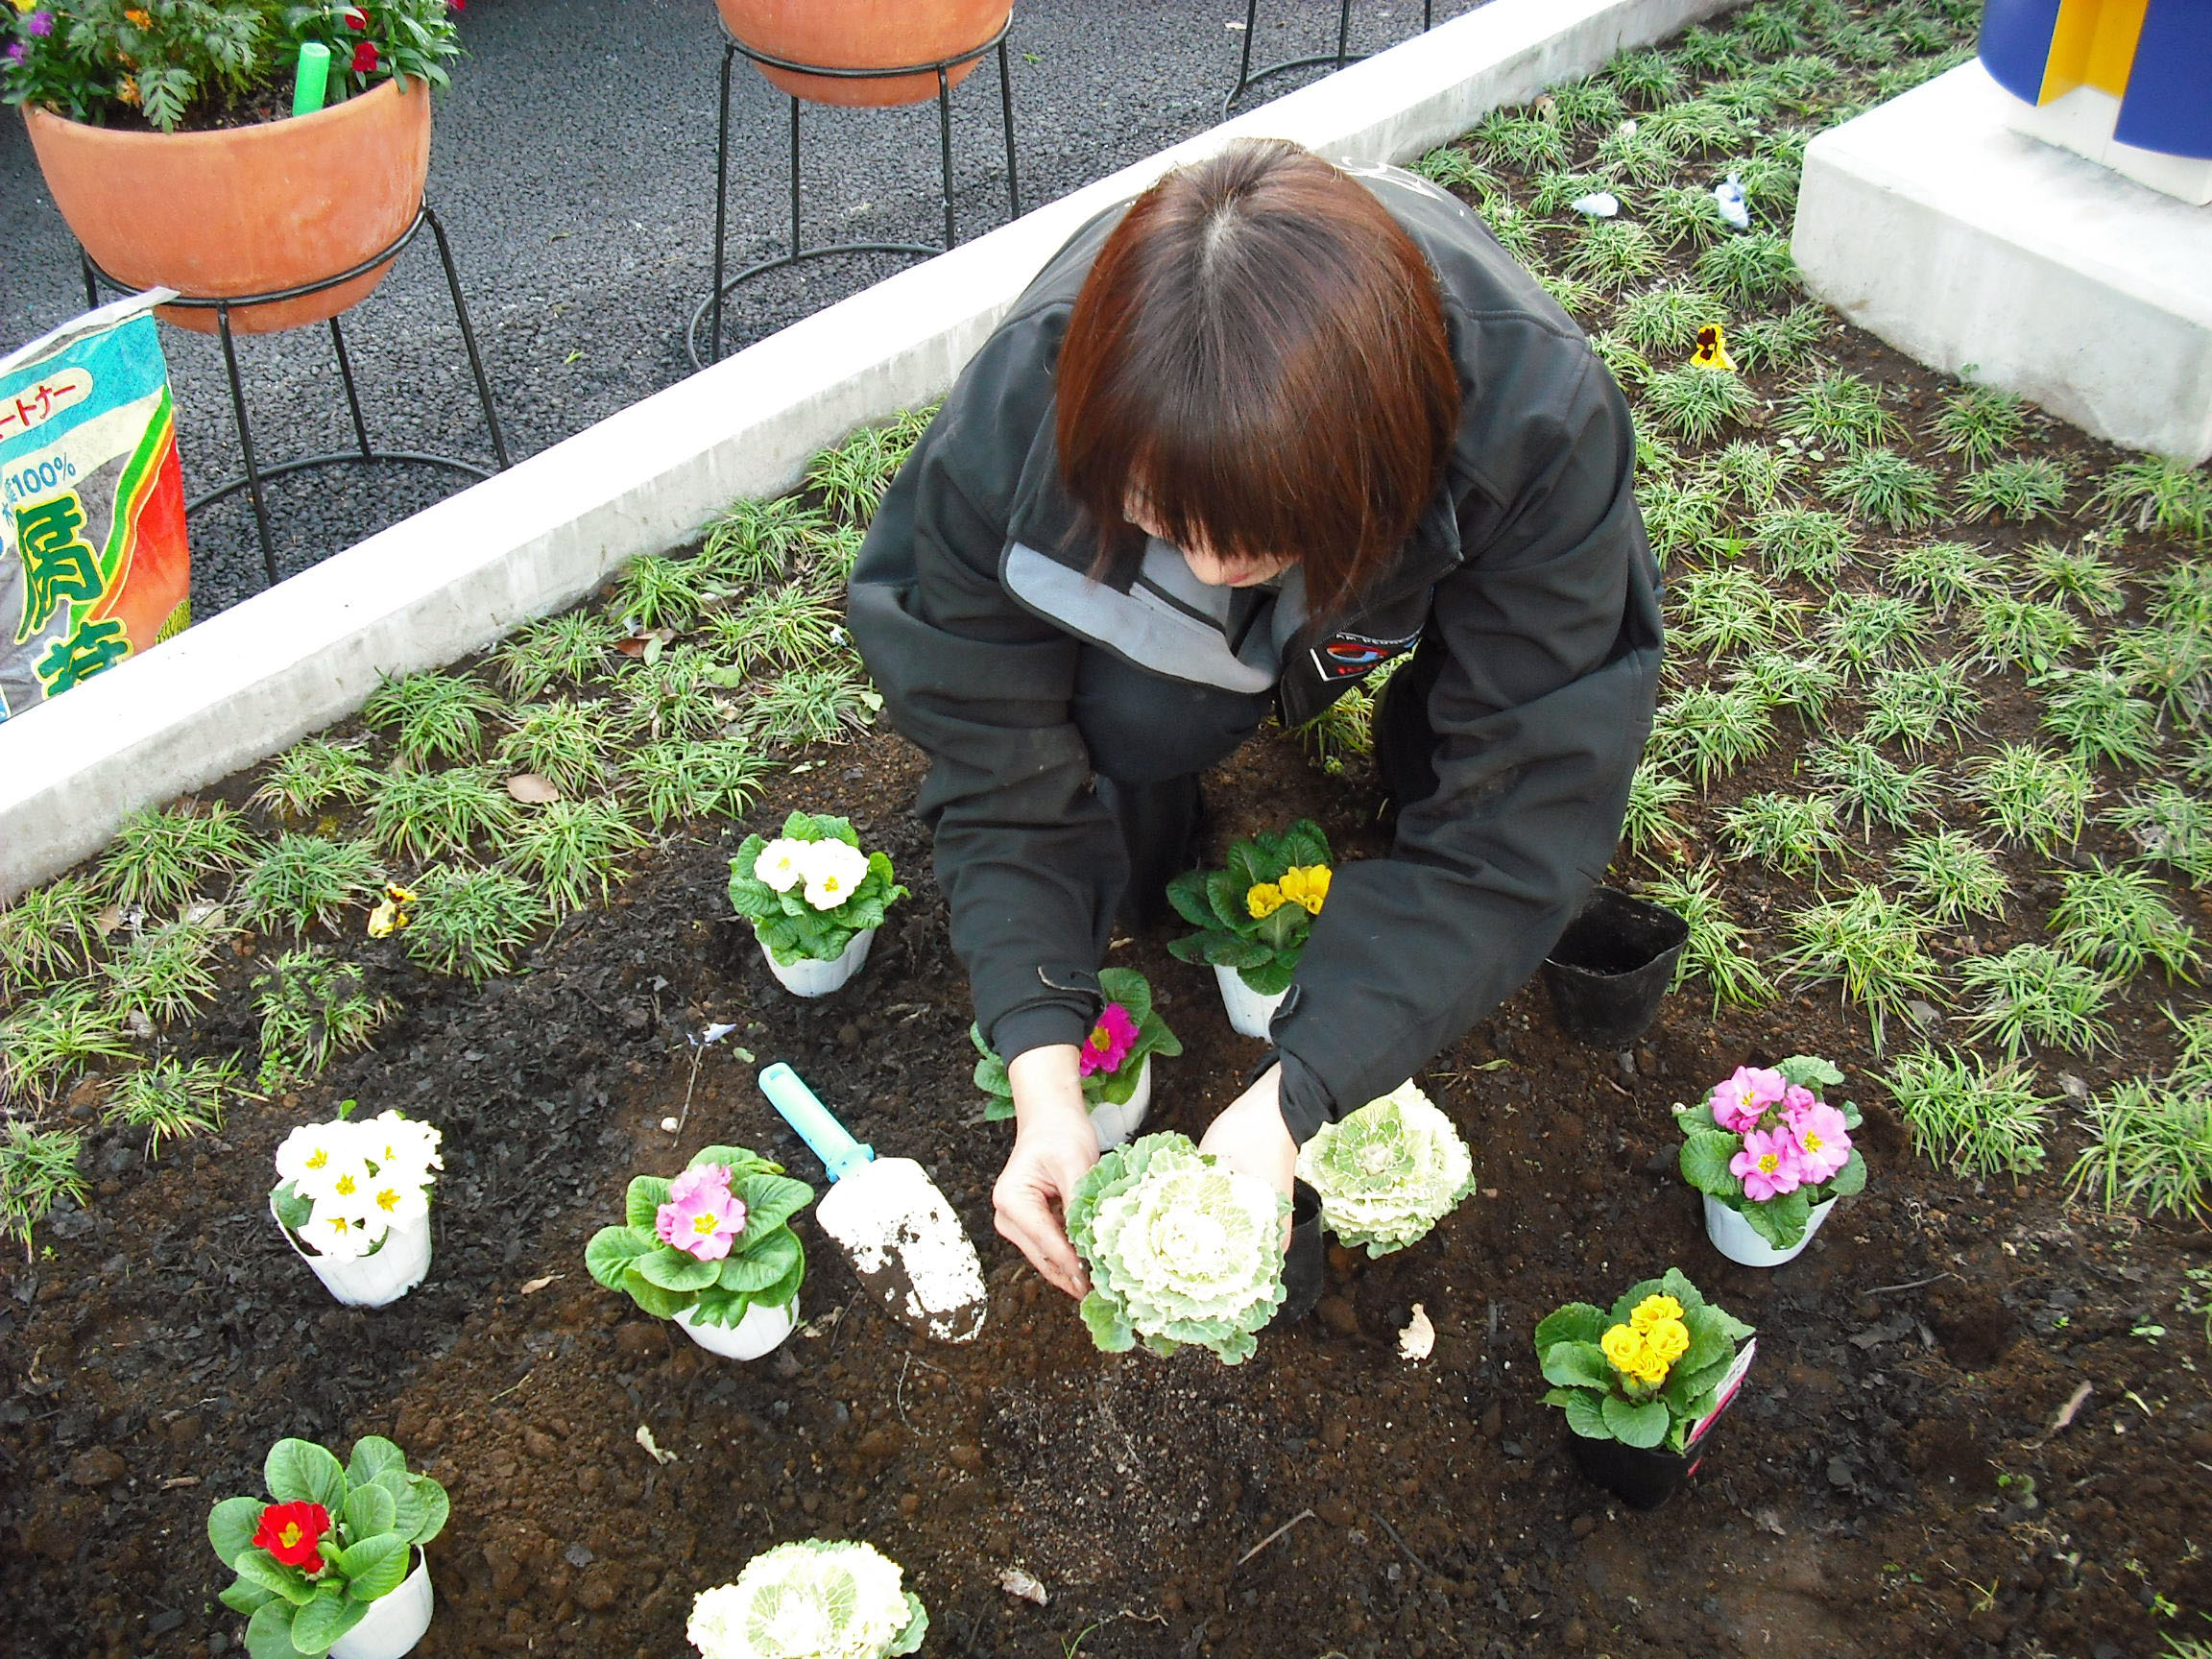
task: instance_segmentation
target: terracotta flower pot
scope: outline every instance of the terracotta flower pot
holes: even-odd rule
[[[716,0],[725,27],[741,43],[787,60],[838,68],[895,67],[943,59],[977,47],[991,38],[1011,14],[1010,0]],[[857,107],[886,107],[919,103],[936,96],[937,81],[934,72],[887,79],[849,80],[797,74],[756,64],[772,84],[791,94],[815,103]],[[949,72],[950,84],[956,85],[975,67],[974,60]]]
[[[41,169],[61,216],[94,261],[116,280],[140,288],[163,284],[199,299],[288,289],[349,270],[394,241],[411,222],[422,198],[429,158],[431,113],[426,86],[387,80],[364,94],[315,113],[238,129],[172,134],[109,130],[75,122],[27,104],[22,110]],[[233,333],[267,333],[325,321],[365,299],[389,270],[389,262],[345,284],[301,299],[233,311]],[[163,320],[204,333],[217,329],[213,310],[163,307]]]

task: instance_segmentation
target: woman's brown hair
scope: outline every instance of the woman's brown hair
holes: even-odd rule
[[[1410,534],[1439,478],[1458,418],[1460,392],[1436,283],[1418,247],[1367,189],[1317,156],[1285,140],[1246,141],[1167,175],[1139,198],[1103,245],[1072,309],[1057,370],[1056,432],[1064,482],[1101,534],[1094,574],[1107,577],[1142,542],[1124,507],[1134,494],[1164,539],[1232,560],[1289,556],[1304,565],[1309,601],[1317,614],[1338,610]]]

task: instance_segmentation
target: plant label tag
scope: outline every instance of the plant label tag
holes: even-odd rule
[[[1727,1409],[1750,1366],[1756,1353],[1756,1338],[1747,1341],[1725,1375],[1717,1391],[1716,1405],[1711,1411],[1693,1425],[1685,1436],[1684,1451],[1697,1442]]]

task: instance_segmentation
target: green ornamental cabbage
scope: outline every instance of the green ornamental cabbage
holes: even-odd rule
[[[713,1587],[695,1598],[685,1635],[706,1659],[889,1659],[918,1650],[929,1624],[920,1599],[902,1589],[901,1567],[866,1543],[802,1539],[781,1545],[751,1559],[734,1583]]]
[[[1127,1352],[1140,1337],[1149,1350],[1166,1357],[1182,1344],[1205,1345],[1226,1364],[1238,1364],[1256,1352],[1256,1335],[1284,1301],[1282,1223],[1289,1203],[1263,1181],[1230,1168],[1179,1134],[1161,1132],[1106,1153],[1081,1182],[1067,1211],[1069,1236],[1090,1269],[1094,1286],[1080,1308],[1096,1346],[1108,1353]]]
[[[1301,1148],[1296,1173],[1320,1195],[1323,1224],[1347,1247],[1364,1245],[1373,1258],[1414,1244],[1469,1194],[1475,1184],[1471,1152],[1449,1118],[1410,1080],[1334,1123],[1326,1124]]]

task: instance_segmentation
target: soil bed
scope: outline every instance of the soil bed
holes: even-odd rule
[[[931,1652],[1053,1656],[1550,1654],[2142,1655],[2212,1607],[2212,1394],[2185,1270],[2206,1259],[2203,1230],[2070,1204],[2064,1176],[2085,1141],[2073,1105],[2172,1063],[2173,1024],[2204,998],[2147,969],[2113,994],[2111,1052],[2033,1055],[2040,1092],[2059,1096],[2043,1168],[2016,1183],[1956,1176],[1916,1154],[1878,1078],[1918,1036],[1899,1018],[1878,1052],[1862,1010],[1790,979],[1771,1005],[1714,1007],[1702,981],[1674,992],[1650,1034],[1620,1054],[1562,1038],[1540,985],[1523,991],[1419,1077],[1473,1143],[1479,1191],[1420,1245],[1376,1262],[1333,1251],[1319,1310],[1243,1366],[1095,1353],[1077,1316],[993,1235],[989,1196],[1011,1129],[980,1123],[965,989],[911,800],[923,761],[895,737],[798,754],[738,823],[685,826],[632,865],[609,904],[570,915],[509,975],[477,986],[425,975],[349,910],[343,949],[400,1008],[374,1042],[291,1095],[238,1101],[221,1130],[144,1160],[140,1133],[101,1126],[99,1080],[70,1097],[95,1194],[42,1224],[33,1261],[0,1264],[0,1517],[12,1551],[0,1614],[21,1653],[209,1655],[240,1650],[203,1523],[215,1499],[252,1490],[273,1439],[388,1433],[452,1491],[454,1523],[430,1551],[440,1608],[422,1653],[681,1654],[690,1599],[785,1538],[862,1536],[902,1563],[932,1614]],[[993,1307],[978,1342],[925,1345],[880,1315],[806,1216],[805,1334],[753,1365],[718,1360],[589,1280],[582,1253],[635,1172],[670,1173],[699,1144],[734,1142],[820,1175],[753,1083],[770,1061],[789,1061],[860,1138],[930,1167],[984,1251]],[[1688,1491],[1656,1515],[1629,1513],[1575,1475],[1529,1345],[1537,1319],[1566,1299],[1602,1300],[1672,1263],[1760,1333],[1760,1358]],[[1843,1067],[1872,1174],[1795,1263],[1772,1272],[1730,1266],[1707,1245],[1669,1111],[1730,1072],[1801,1051]],[[430,1278],[397,1305],[369,1313],[333,1305],[268,1221],[269,1156],[286,1130],[351,1099],[429,1118],[446,1135]],[[781,992],[723,897],[731,850],[795,808],[847,812],[911,887],[854,986],[816,1004]],[[1716,864],[1720,896],[1770,971],[1792,914],[1850,878],[1889,883],[1899,835],[1853,830],[1825,885],[1729,854],[1720,814],[1758,790],[1808,787],[1790,723],[1779,746],[1678,805],[1678,846]],[[1363,761],[1334,775],[1271,730],[1207,780],[1215,842],[1312,815],[1344,859],[1385,854],[1389,832]],[[1173,960],[1164,933],[1118,942],[1111,960],[1144,971],[1187,1052],[1159,1064],[1152,1126],[1200,1134],[1260,1049],[1228,1030],[1209,971]],[[2094,812],[2175,769],[2189,733],[2163,730],[2159,767],[2099,768],[2090,829],[2056,858],[1993,847],[2013,892],[2000,919],[1928,932],[1940,968],[2042,937],[2064,874],[2141,852]],[[1928,423],[1947,383],[1831,322],[1816,351],[1885,388],[1904,452],[1936,469],[1946,503],[1965,479]],[[1928,753],[1949,786],[2000,741],[2045,741],[2042,701],[2017,670],[1977,670],[1974,731]],[[186,1055],[254,1050],[250,976],[284,939],[240,939],[217,1001],[171,1038]],[[2122,613],[2086,621],[2099,643],[2145,626],[2151,582],[2191,552],[2177,538],[2128,534],[2105,545],[2127,582]],[[2122,456],[2031,416],[2019,452],[2066,462],[2074,513]],[[2025,544],[2080,527],[1950,522],[1923,535],[1972,540],[2015,576]],[[1725,438],[1756,437],[1806,371],[1746,375],[1763,411]],[[1901,540],[1868,533],[1836,586],[1872,589]],[[1418,1302],[1439,1334],[1431,1360],[1402,1361],[1396,1338]],[[1663,697],[1730,671],[1680,653]],[[2162,878],[2168,900],[2205,936],[2205,894]],[[1867,704],[1862,677],[1825,717],[1848,734]],[[1044,1608],[998,1588],[1014,1565],[1046,1585]],[[1957,613],[1923,642],[1932,661],[1964,648]],[[1941,1042],[1966,1039],[1958,1005],[1930,1011]],[[1979,831],[1979,815],[1948,794],[1937,821]],[[1794,577],[1776,586],[1816,609],[1828,589]],[[1619,858],[1624,887],[1670,863]],[[738,1029],[704,1051],[689,1040],[716,1021]],[[1787,498],[1826,506],[1808,472]],[[365,833],[352,808],[321,830]],[[209,793],[242,805],[254,778]]]

